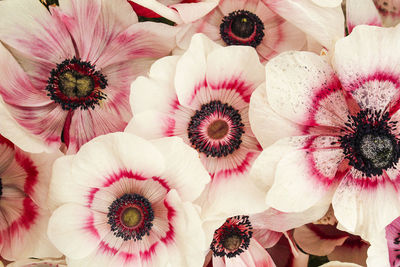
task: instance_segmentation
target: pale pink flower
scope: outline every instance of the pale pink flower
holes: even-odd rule
[[[0,62],[0,93],[4,101],[0,116],[6,118],[6,122],[0,127],[5,136],[26,150],[36,152],[46,150],[58,149],[62,141],[68,148],[69,152],[75,152],[82,145],[96,136],[111,132],[122,131],[131,117],[129,102],[129,84],[140,74],[144,74],[155,59],[169,54],[174,45],[174,29],[168,25],[149,22],[139,23],[136,15],[125,0],[59,0],[59,6],[49,6],[49,11],[39,1],[23,0],[1,1],[0,18]],[[17,131],[25,134],[24,138],[18,138],[13,134]]]
[[[50,194],[55,204],[60,205],[53,213],[49,221],[48,236],[57,248],[66,255],[68,266],[116,266],[201,266],[205,247],[205,238],[201,226],[198,207],[191,203],[203,191],[205,184],[209,182],[210,178],[198,158],[197,153],[178,138],[166,138],[154,140],[150,142],[128,133],[112,133],[94,139],[81,147],[77,154],[60,158],[54,164]]]
[[[53,161],[62,153],[48,154],[30,154],[22,151],[4,137],[0,136],[0,149],[1,153],[0,162],[0,256],[9,261],[31,257],[42,257],[51,256],[58,257],[62,255],[48,241],[46,234],[47,224],[50,214],[47,199],[48,188],[51,174],[51,169]]]
[[[291,50],[314,50],[318,52],[323,46],[329,50],[332,46],[334,41],[344,36],[344,17],[340,5],[340,1],[332,1],[330,6],[324,5],[318,1],[304,0],[300,1],[276,0],[220,0],[218,6],[202,18],[185,27],[181,31],[177,36],[178,47],[186,48],[192,35],[196,32],[204,33],[212,40],[222,45],[242,45],[254,47],[263,62],[284,51]]]
[[[258,56],[252,48],[235,46],[229,47],[222,47],[214,43],[202,34],[194,35],[191,45],[182,57],[175,56],[162,59],[153,64],[148,77],[140,77],[132,83],[131,104],[134,115],[126,130],[127,131],[149,139],[170,136],[178,136],[198,151],[198,156],[213,179],[207,187],[201,198],[203,211],[212,210],[224,213],[223,218],[246,212],[250,213],[263,211],[266,207],[262,200],[262,194],[246,179],[252,163],[260,152],[261,148],[251,131],[248,116],[248,110],[250,97],[255,88],[264,80],[264,68],[259,61]],[[228,211],[232,205],[226,205],[232,201],[238,204],[233,211]]]
[[[381,16],[383,25],[386,26],[393,26],[397,25],[400,21],[400,1],[398,0],[372,0],[375,5]]]
[[[307,214],[285,214],[275,210],[269,210],[255,215],[245,216],[234,216],[227,219],[221,224],[204,224],[205,231],[208,239],[209,232],[213,233],[210,245],[210,251],[205,262],[205,266],[212,266],[217,267],[221,266],[233,267],[237,266],[258,267],[298,267],[305,266],[308,261],[308,256],[298,250],[292,240],[291,234],[286,231],[302,224]]]
[[[400,27],[392,28],[381,28],[369,26],[357,26],[349,36],[338,41],[335,47],[332,66],[325,58],[309,52],[286,52],[268,62],[266,68],[266,87],[260,87],[252,96],[250,108],[250,120],[253,131],[265,149],[254,163],[254,167],[261,170],[252,176],[266,193],[266,203],[272,207],[284,212],[300,212],[316,205],[326,208],[331,202],[340,228],[360,236],[367,241],[400,214],[399,191],[400,187],[399,146],[399,119],[400,57],[393,53],[400,43]],[[280,138],[280,140],[267,148],[271,143]]]

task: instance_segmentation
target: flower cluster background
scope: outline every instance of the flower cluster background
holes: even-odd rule
[[[0,0],[0,266],[153,267],[400,267],[400,25],[400,0]]]

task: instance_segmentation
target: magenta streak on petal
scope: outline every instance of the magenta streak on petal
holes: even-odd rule
[[[35,192],[35,188],[33,188],[37,185],[38,181],[38,172],[32,160],[21,152],[17,150],[15,154],[15,159],[18,164],[22,167],[26,174],[25,182],[24,187],[24,191],[26,195],[30,196]]]
[[[309,167],[313,177],[317,177],[318,178],[318,182],[322,183],[325,187],[327,187],[331,186],[333,182],[338,181],[338,179],[340,179],[348,172],[349,168],[345,168],[345,171],[339,170],[339,167],[334,177],[328,177],[321,173],[316,163],[313,152],[317,149],[316,148],[312,148],[312,145],[314,141],[318,136],[313,136],[313,137],[309,139],[303,148],[309,151],[308,155],[309,157],[305,159],[309,162],[308,167]],[[343,164],[339,164],[340,167]]]
[[[171,223],[170,221],[172,220],[175,215],[176,211],[169,204],[165,199],[164,201],[164,205],[167,209],[167,216],[169,221],[168,225],[169,229],[164,237],[160,238],[160,243],[161,242],[167,245],[171,242],[172,242],[175,234],[174,232],[174,228]],[[142,252],[141,250],[140,254],[140,257],[145,260],[149,260],[154,253],[159,243],[159,241],[153,243],[148,250]]]
[[[210,174],[212,179],[221,177],[228,178],[232,175],[235,174],[242,174],[248,171],[252,161],[257,157],[260,152],[248,152],[246,155],[245,159],[242,162],[242,163],[235,168],[231,169],[222,170],[213,174],[211,172]]]
[[[164,136],[169,137],[174,136],[175,124],[176,123],[174,119],[172,118],[167,118],[167,122],[166,120],[167,126],[163,133]]]
[[[71,110],[69,110],[67,116],[65,120],[64,126],[62,132],[62,137],[63,141],[68,149],[69,146],[70,140],[70,132],[71,120],[73,115],[73,111]]]
[[[89,217],[86,220],[85,224],[83,228],[85,230],[87,230],[98,239],[100,238],[100,236],[97,229],[95,228],[94,223],[94,217],[92,213],[91,213]]]
[[[253,91],[253,85],[251,84],[246,84],[246,81],[245,81],[239,77],[230,77],[229,80],[220,81],[216,84],[209,82],[209,87],[213,90],[219,90],[224,89],[229,90],[233,90],[240,94],[243,100],[247,103],[249,103],[252,91]]]
[[[155,182],[156,181],[168,191],[170,191],[170,187],[169,187],[167,182],[163,179],[162,178],[153,176],[152,178]]]
[[[368,25],[382,27],[382,23],[381,22],[378,18],[375,18],[373,19],[368,22],[365,22],[361,24],[363,25]],[[355,27],[359,25],[355,25],[349,22],[348,25],[347,24],[349,34],[351,33],[354,28]]]
[[[18,232],[25,228],[27,230],[34,226],[38,217],[39,213],[38,212],[38,208],[32,200],[27,195],[23,201],[23,205],[22,214],[17,220],[13,221],[9,227],[10,228],[6,228],[2,231],[8,231],[8,234],[12,240],[14,238],[16,237],[13,235],[19,235],[23,234]],[[5,234],[0,232],[1,237],[2,236],[8,236]]]
[[[99,245],[98,248],[98,252],[105,254],[109,254],[109,253],[113,255],[117,254],[118,252],[118,250],[112,247],[111,247],[106,243],[102,240]]]
[[[173,111],[177,110],[180,104],[178,99],[176,96],[174,100],[171,104],[171,107]]]
[[[103,183],[102,187],[107,187],[118,181],[122,178],[134,179],[139,180],[147,180],[147,178],[137,173],[133,173],[132,170],[121,169],[118,173],[114,173],[112,174],[107,178],[105,183]]]
[[[195,86],[188,102],[188,105],[192,105],[192,103],[195,98],[197,94],[202,88],[206,88],[207,86],[207,82],[205,78],[203,81],[201,81],[196,85]]]
[[[319,109],[320,103],[322,101],[326,98],[332,93],[334,93],[340,90],[341,90],[342,86],[341,86],[340,82],[336,76],[334,76],[332,80],[327,82],[326,84],[322,84],[318,91],[316,93],[313,97],[311,103],[313,103],[312,109],[309,114],[304,123],[303,131],[305,134],[308,133],[308,129],[309,127],[318,126],[317,121],[316,123],[315,117]]]
[[[0,144],[4,144],[9,147],[12,148],[14,148],[14,144],[10,141],[1,135],[0,136]]]

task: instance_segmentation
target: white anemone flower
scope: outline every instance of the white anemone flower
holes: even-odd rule
[[[197,153],[178,138],[164,138],[150,142],[128,133],[115,133],[96,138],[82,147],[76,155],[63,157],[55,162],[50,192],[53,199],[59,206],[52,215],[49,222],[48,235],[57,248],[66,255],[68,266],[167,266],[201,266],[204,256],[205,237],[201,225],[198,208],[191,203],[199,195],[210,178],[197,157]]]

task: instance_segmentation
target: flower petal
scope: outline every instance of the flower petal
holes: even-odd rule
[[[322,57],[312,53],[306,52],[287,52],[279,55],[268,62],[266,66],[266,77],[267,95],[268,101],[274,111],[295,123],[311,126],[320,125],[334,127],[341,127],[347,119],[349,113],[345,98],[341,90],[341,85],[329,63]]]
[[[3,2],[0,12],[0,39],[6,44],[16,49],[25,54],[34,56],[45,60],[51,63],[60,63],[60,59],[72,58],[75,54],[74,47],[70,36],[66,28],[38,1],[22,0],[17,1]],[[15,34],[17,32],[20,34]]]
[[[344,36],[344,16],[340,6],[336,5],[337,1],[335,3],[336,7],[319,6],[308,0],[299,0],[295,1],[291,0],[265,0],[266,5],[275,12],[297,27],[298,27],[311,36],[328,49],[331,49],[336,40]]]
[[[359,235],[366,240],[370,240],[376,233],[380,231],[393,220],[400,215],[400,206],[397,191],[387,177],[365,177],[359,171],[351,170],[343,179],[339,185],[333,197],[332,203],[335,215],[341,226],[348,231]],[[382,203],[392,203],[392,205],[382,205]]]
[[[354,27],[358,25],[369,25],[382,26],[382,22],[378,11],[375,6],[373,2],[369,0],[347,0],[346,3],[346,20],[348,31],[350,34]]]
[[[165,159],[166,168],[162,175],[162,176],[172,188],[176,189],[180,197],[185,201],[194,201],[204,189],[205,185],[211,181],[210,176],[203,166],[198,156],[198,152],[183,142],[181,138],[175,137],[165,138],[154,140],[151,142],[163,155]],[[191,182],[195,179],[196,183]]]
[[[350,92],[362,108],[371,108],[377,110],[385,108],[397,93],[400,87],[399,74],[400,76],[400,56],[389,53],[386,51],[394,51],[400,44],[400,27],[392,28],[381,28],[362,25],[357,27],[353,30],[352,34],[336,43],[333,65],[344,89]],[[384,50],[380,49],[385,46]]]

